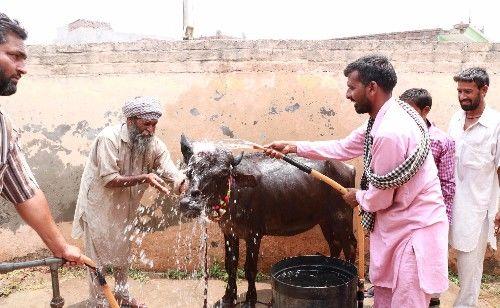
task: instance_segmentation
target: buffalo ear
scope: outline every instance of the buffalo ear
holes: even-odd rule
[[[193,149],[191,144],[184,134],[181,134],[181,141],[180,139],[181,150],[184,160],[185,164],[189,164],[188,163],[193,154]]]

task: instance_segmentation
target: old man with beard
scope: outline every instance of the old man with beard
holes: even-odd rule
[[[121,305],[129,307],[146,307],[129,295],[127,280],[130,258],[131,234],[134,230],[133,223],[141,198],[149,185],[168,195],[167,182],[174,183],[174,189],[178,194],[183,190],[185,177],[175,166],[165,144],[154,135],[156,125],[162,113],[159,100],[149,97],[136,97],[124,103],[123,113],[127,121],[118,125],[104,128],[99,134],[93,144],[82,177],[73,225],[73,238],[84,236],[86,254],[97,262],[98,266],[112,266],[115,279],[115,296]],[[107,302],[99,287],[98,282],[89,277],[90,296],[89,303],[91,307],[107,307]]]

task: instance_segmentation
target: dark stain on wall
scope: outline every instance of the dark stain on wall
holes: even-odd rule
[[[86,120],[85,120],[78,122],[75,129],[72,133],[72,135],[79,135],[83,137],[85,137],[89,140],[94,140],[99,132],[103,129],[102,127],[98,128],[92,128]]]
[[[217,90],[216,89],[213,99],[216,101],[220,101],[225,95],[225,93],[222,93]]]
[[[111,112],[113,111],[107,111],[104,113],[104,117],[107,118],[120,118],[122,114],[117,111]]]
[[[35,124],[31,124],[29,125],[25,125],[21,128],[25,131],[36,133],[41,131],[42,129],[42,125]]]
[[[199,116],[200,114],[200,113],[197,108],[192,108],[190,111],[191,115],[195,116]]]
[[[71,151],[59,145],[54,145],[44,139],[37,139],[30,142],[23,147],[24,153],[30,153],[29,148],[35,146],[40,149],[31,156],[27,155],[27,160],[30,167],[33,172],[38,183],[48,200],[51,211],[56,221],[72,221],[74,213],[81,175],[83,171],[83,165],[73,166],[68,164],[64,164],[57,154],[61,151],[69,154]],[[24,224],[19,216],[16,212],[14,206],[2,198],[0,202],[0,227],[16,230],[22,224]]]
[[[296,103],[292,105],[286,107],[285,110],[287,112],[294,112],[300,108],[300,104],[298,103]]]
[[[42,134],[48,139],[57,142],[61,142],[61,137],[62,137],[70,130],[72,126],[67,124],[61,124],[56,127],[53,131],[49,131],[45,128],[42,127],[42,125],[34,124],[27,124],[22,127],[23,130],[30,132],[36,133],[40,132]]]
[[[79,189],[81,176],[83,172],[83,165],[74,166],[69,164],[65,164],[53,153],[44,151],[40,151],[28,160],[31,166],[38,166],[34,172],[40,186],[47,196],[50,204],[52,212],[56,221],[72,221]]]
[[[43,134],[39,138],[28,140],[24,140],[21,136],[21,145],[30,167],[38,183],[48,200],[51,211],[56,221],[72,221],[78,193],[79,189],[80,181],[83,170],[83,165],[73,165],[64,163],[59,156],[70,155],[72,150],[76,150],[84,157],[88,156],[88,148],[69,149],[63,146],[61,138],[69,132],[74,136],[81,136],[89,140],[94,140],[103,127],[93,128],[85,119],[75,124],[63,124],[57,125],[51,132],[39,124],[28,124],[21,127],[24,131]],[[24,223],[15,210],[14,206],[4,199],[0,197],[0,227],[7,228],[15,230]],[[118,113],[106,112],[105,117],[109,118],[119,117]]]
[[[276,115],[280,113],[278,112],[276,107],[274,106],[269,109],[269,113],[267,114],[272,115]]]
[[[81,149],[78,151],[82,156],[87,157],[89,156],[90,152],[89,150],[85,149],[83,150]]]
[[[60,142],[61,142],[61,138],[71,129],[71,125],[65,124],[59,124],[54,130],[49,132],[45,129],[42,129],[41,133],[48,139],[53,141]]]
[[[325,107],[321,107],[320,110],[320,114],[323,116],[334,116],[335,114],[335,112],[330,108]]]
[[[231,131],[229,127],[223,125],[222,124],[221,129],[224,135],[230,137],[230,138],[234,138],[234,135],[233,131]]]
[[[39,146],[39,150],[48,152],[52,153],[56,156],[57,152],[65,152],[65,154],[69,154],[73,151],[71,150],[66,148],[59,144],[54,144],[44,139],[36,139],[29,141],[24,148],[28,148],[28,149],[34,146]]]

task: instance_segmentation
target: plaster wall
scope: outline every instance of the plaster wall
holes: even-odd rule
[[[355,113],[351,102],[345,99],[346,81],[342,71],[348,63],[365,54],[378,53],[388,55],[399,77],[394,93],[396,97],[409,87],[424,87],[432,93],[434,103],[430,116],[437,126],[446,130],[449,119],[459,107],[452,75],[464,68],[476,65],[486,67],[492,80],[486,104],[500,110],[500,44],[480,43],[444,43],[411,41],[278,41],[270,40],[254,41],[220,40],[168,42],[147,40],[134,43],[110,43],[62,46],[29,46],[29,73],[19,82],[17,94],[0,99],[1,108],[8,113],[23,132],[21,143],[31,167],[50,202],[54,216],[61,223],[67,237],[76,201],[81,173],[92,141],[103,127],[121,122],[121,105],[126,98],[141,95],[153,95],[161,98],[165,113],[157,126],[157,134],[167,145],[175,162],[181,161],[179,139],[182,132],[193,140],[238,138],[263,143],[279,139],[294,139],[324,140],[344,137],[367,118]],[[185,258],[190,236],[180,236],[177,216],[170,209],[176,201],[168,201],[165,211],[169,218],[159,231],[146,235],[141,248],[150,256],[156,269],[174,268],[179,257]],[[301,235],[289,238],[266,238],[263,243],[261,268],[265,269],[283,257],[303,253],[327,252],[327,246],[318,228]],[[42,243],[20,221],[12,205],[3,202],[0,208],[0,238],[18,243],[1,249],[0,260],[7,260],[43,247]],[[219,259],[223,253],[222,236],[215,226],[210,226],[211,256]],[[498,262],[490,251],[487,269],[498,271]],[[157,195],[152,190],[143,201],[147,205],[158,203]],[[358,181],[361,171],[361,159],[350,161],[358,171]],[[168,249],[176,244],[178,249]]]

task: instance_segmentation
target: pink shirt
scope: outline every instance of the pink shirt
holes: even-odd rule
[[[356,197],[363,209],[370,212],[376,212],[375,227],[370,236],[370,281],[377,286],[391,288],[395,287],[403,250],[407,244],[411,244],[415,252],[421,288],[427,293],[440,293],[448,289],[448,223],[436,167],[430,153],[421,168],[413,178],[405,184],[395,189],[380,190],[370,185],[368,191],[358,190]],[[371,133],[374,139],[372,149],[372,168],[376,174],[383,175],[397,167],[415,150],[419,137],[417,125],[393,98],[385,103],[376,116]],[[366,125],[355,130],[345,139],[340,140],[313,142],[297,142],[298,155],[315,159],[327,159],[348,160],[363,155],[364,132]]]

